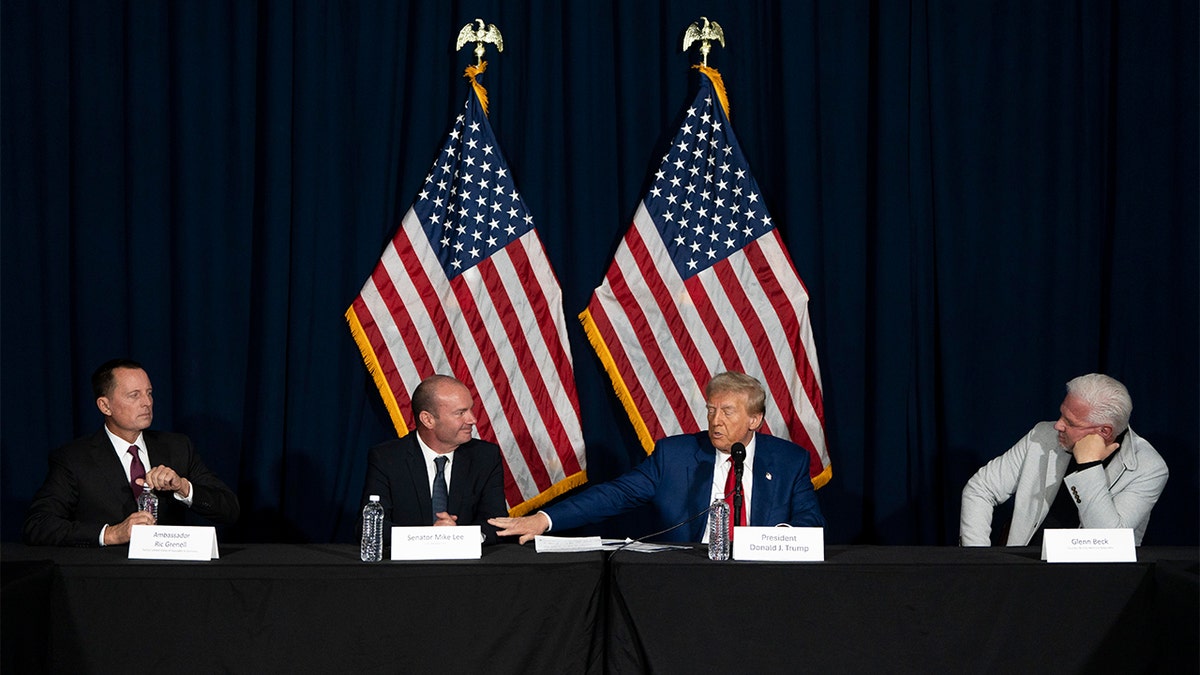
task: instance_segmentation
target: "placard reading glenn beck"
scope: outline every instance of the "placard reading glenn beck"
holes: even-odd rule
[[[757,561],[824,561],[823,528],[815,527],[734,527],[733,556],[734,560]]]
[[[1074,529],[1046,529],[1043,536],[1042,559],[1052,563],[1065,562],[1137,562],[1132,528],[1102,529]]]
[[[391,560],[398,561],[468,559],[479,559],[481,555],[481,528],[477,525],[448,527],[444,526],[392,527]]]
[[[202,526],[135,525],[131,529],[131,535],[128,553],[128,559],[149,559],[203,561],[220,558],[214,526]]]

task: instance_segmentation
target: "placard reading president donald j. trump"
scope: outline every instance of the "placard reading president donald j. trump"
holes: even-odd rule
[[[734,560],[757,561],[785,561],[808,562],[824,560],[823,528],[815,527],[734,527],[733,556]]]

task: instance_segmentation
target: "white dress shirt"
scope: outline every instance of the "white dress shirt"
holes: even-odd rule
[[[724,453],[718,450],[716,454],[709,504],[725,497],[725,488],[729,474],[733,469],[733,464],[731,460],[731,453]],[[746,445],[746,457],[743,464],[742,484],[743,492],[743,511],[746,517],[746,522],[750,523],[750,508],[753,483],[753,464],[756,433]],[[711,513],[709,519],[709,527],[705,528],[702,543],[708,543],[711,524]],[[734,519],[733,509],[731,505],[730,514],[730,521]]]

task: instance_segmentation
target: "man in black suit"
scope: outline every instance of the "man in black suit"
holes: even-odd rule
[[[93,374],[92,384],[97,406],[105,419],[104,428],[59,448],[50,454],[48,477],[34,496],[23,527],[24,542],[34,545],[104,546],[128,544],[133,525],[153,525],[156,520],[148,513],[137,510],[136,497],[146,484],[159,495],[158,525],[183,525],[188,509],[218,524],[235,523],[240,509],[236,495],[203,464],[186,435],[148,430],[153,418],[153,390],[147,374],[138,363],[124,358],[106,362]]]
[[[387,441],[370,449],[362,505],[373,495],[378,495],[384,510],[385,538],[390,536],[391,526],[429,526],[480,525],[486,543],[497,543],[496,527],[488,524],[486,519],[507,515],[500,450],[495,444],[473,438],[472,431],[476,421],[473,399],[467,387],[452,377],[436,374],[421,382],[411,396],[415,430],[401,438]],[[446,505],[435,511],[434,500]],[[439,489],[436,480],[442,480],[444,488]]]

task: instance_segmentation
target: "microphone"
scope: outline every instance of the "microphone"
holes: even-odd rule
[[[611,560],[617,553],[631,545],[672,531],[695,520],[701,516],[707,516],[712,509],[712,505],[709,506],[686,519],[667,528],[656,532],[645,535],[636,539],[627,541],[609,553],[608,559]]]
[[[732,445],[731,449],[731,453],[735,478],[735,489],[733,497],[733,502],[732,523],[740,524],[743,510],[743,501],[742,478],[744,470],[744,463],[746,456],[746,449],[743,443],[737,442]]]

